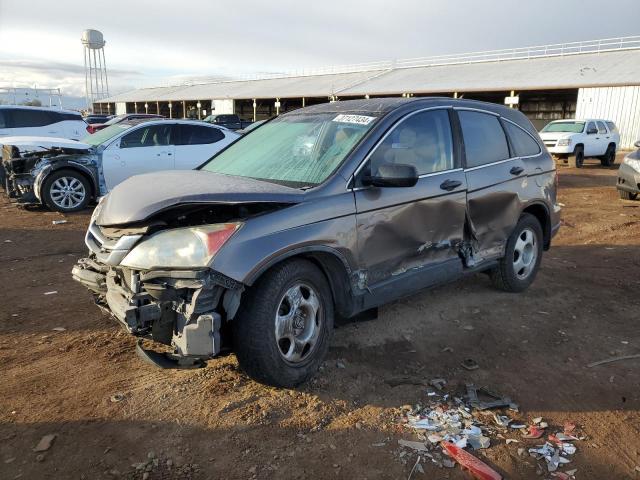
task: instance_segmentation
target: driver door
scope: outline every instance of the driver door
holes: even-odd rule
[[[143,124],[134,129],[130,130],[118,140],[107,147],[103,153],[103,172],[106,185],[108,191],[131,176],[151,172],[174,169],[175,163],[175,148],[173,138],[173,130],[174,124],[166,123],[147,125]]]
[[[369,307],[391,300],[457,276],[462,271],[462,263],[457,250],[463,238],[466,206],[466,179],[459,160],[458,150],[452,132],[449,109],[442,108],[409,114],[392,128],[370,154],[363,168],[356,178],[355,194],[359,268],[366,272],[367,289],[372,293]],[[379,166],[390,163],[414,165],[420,178],[414,187],[381,187],[363,186],[362,179],[367,175],[375,176]]]

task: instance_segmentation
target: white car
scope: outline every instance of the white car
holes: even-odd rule
[[[56,211],[65,212],[77,211],[85,207],[90,201],[104,195],[124,180],[134,175],[165,170],[179,170],[194,169],[241,136],[225,128],[197,121],[181,120],[155,120],[139,119],[119,123],[85,137],[79,142],[53,138],[21,137],[6,138],[3,150],[3,166],[6,172],[5,187],[9,196],[17,199],[21,204],[41,203]]]
[[[41,107],[0,105],[0,144],[4,143],[3,137],[12,136],[25,136],[54,137],[77,140],[87,135],[87,125],[78,112]]]
[[[615,124],[611,121],[600,119],[588,119],[582,120],[566,119],[551,122],[544,127],[539,133],[549,152],[555,157],[568,161],[569,157],[573,158],[574,166],[578,168],[583,167],[585,157],[594,157],[599,158],[603,166],[612,166],[615,162],[616,150],[620,140],[619,133]]]

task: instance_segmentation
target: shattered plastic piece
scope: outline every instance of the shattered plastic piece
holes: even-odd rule
[[[516,439],[507,438],[506,440],[506,444],[509,445],[511,443],[518,443],[520,442]]]
[[[503,416],[496,414],[494,414],[494,419],[497,425],[501,426],[502,427],[508,427],[509,424],[512,420],[507,416]]]
[[[478,480],[501,480],[502,476],[486,464],[474,456],[464,450],[444,441],[441,445],[444,451],[464,468],[468,469],[471,474]]]
[[[399,441],[398,439],[398,444],[404,447],[410,448],[416,451],[423,452],[421,451],[426,451],[428,450],[424,442],[413,441],[409,441],[400,439]]]
[[[632,355],[628,355],[610,358],[594,362],[591,363],[587,365],[588,369],[596,366],[610,363],[620,361],[632,359],[640,358],[640,354],[636,354]]]
[[[447,468],[454,468],[456,462],[452,460],[446,458],[442,460],[442,465]]]
[[[431,434],[427,437],[430,442],[435,444],[440,442],[443,440],[442,436],[441,436],[437,434]]]
[[[515,429],[521,429],[526,428],[526,425],[522,424],[512,424],[511,423],[510,428]]]
[[[461,365],[462,367],[470,371],[475,370],[479,368],[479,365],[473,359],[469,358],[462,361]]]
[[[477,387],[472,384],[466,384],[468,403],[479,410],[507,407],[517,410],[517,405],[513,403],[509,397],[502,397],[484,387]],[[488,397],[488,400],[484,401],[480,401],[480,394],[484,397]]]
[[[565,435],[572,435],[576,427],[576,426],[574,423],[570,422],[565,422],[563,431]]]
[[[33,452],[44,452],[50,449],[53,443],[57,436],[57,434],[49,434],[43,436],[35,447],[34,446]]]
[[[68,221],[63,219],[64,220],[56,220],[52,221],[52,224],[55,225],[63,224],[68,223]]]
[[[468,441],[474,450],[484,449],[489,448],[490,444],[490,439],[485,436],[470,436],[468,437]]]
[[[49,292],[45,292],[44,295],[51,295],[59,293],[56,291],[47,291]]]
[[[548,423],[546,422],[540,422],[538,426],[543,429],[547,428],[548,427]]]
[[[445,379],[441,378],[434,378],[429,381],[429,384],[435,388],[439,390],[442,390],[447,383]]]
[[[51,330],[58,332],[62,332],[66,331],[66,328],[62,327],[55,327]]]
[[[532,423],[536,425],[541,423],[542,421],[542,417],[537,417],[532,420]]]
[[[541,438],[544,434],[544,429],[537,427],[539,426],[531,425],[529,429],[528,433],[523,436],[525,438],[532,439],[536,439]]]

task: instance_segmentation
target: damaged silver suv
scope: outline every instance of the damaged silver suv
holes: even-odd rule
[[[497,287],[514,293],[529,287],[560,224],[555,165],[530,122],[518,111],[493,104],[443,98],[402,99],[394,98],[335,102],[300,109],[267,122],[235,142],[194,171],[170,171],[134,176],[115,187],[96,207],[85,239],[91,253],[73,268],[73,277],[94,292],[97,303],[108,310],[128,332],[139,337],[138,353],[158,366],[197,367],[212,357],[234,350],[242,368],[256,380],[278,386],[295,386],[312,376],[327,353],[335,317],[349,317],[428,287],[448,282],[470,273],[486,271]],[[170,346],[164,353],[142,345],[142,338]]]

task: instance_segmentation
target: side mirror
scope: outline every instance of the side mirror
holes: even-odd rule
[[[379,187],[410,187],[415,186],[418,180],[418,174],[415,166],[403,164],[384,164],[379,167],[375,176],[365,176],[363,180],[363,184]]]
[[[634,145],[636,147],[640,149],[640,140],[639,140],[635,142]]]
[[[587,134],[589,135],[593,134],[597,134],[598,132],[597,128],[590,128],[587,130]]]

